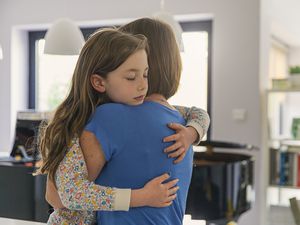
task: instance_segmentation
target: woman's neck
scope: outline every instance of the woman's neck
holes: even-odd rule
[[[161,103],[162,102],[167,102],[166,98],[163,96],[164,95],[153,93],[155,94],[152,94],[148,96],[147,96],[145,100],[149,101],[153,101]]]
[[[175,110],[175,108],[171,105],[169,104],[167,100],[163,95],[154,93],[154,94],[149,95],[145,100],[147,101],[151,101],[156,102],[165,106],[171,109]]]

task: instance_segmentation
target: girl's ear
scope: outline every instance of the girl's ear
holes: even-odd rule
[[[105,81],[100,75],[96,74],[92,74],[90,79],[91,83],[91,84],[95,90],[101,93],[104,93],[105,91]]]

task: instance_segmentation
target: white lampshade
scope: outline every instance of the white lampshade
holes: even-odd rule
[[[184,46],[183,44],[182,35],[183,31],[178,21],[175,20],[173,15],[163,10],[161,10],[153,15],[153,17],[166,23],[170,25],[172,28],[174,32],[177,43],[181,52],[185,51],[184,50]]]
[[[3,58],[3,52],[1,44],[0,46],[0,60],[4,59]]]
[[[84,38],[82,33],[77,25],[73,23],[70,19],[63,18],[56,21],[48,30],[45,36],[45,43],[44,52],[45,54],[66,55],[77,55],[81,52],[80,51],[84,44]]]

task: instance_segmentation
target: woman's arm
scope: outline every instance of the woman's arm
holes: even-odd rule
[[[143,188],[135,190],[114,188],[99,186],[88,180],[88,176],[85,163],[78,139],[76,139],[72,144],[65,158],[61,163],[56,174],[56,184],[59,195],[59,198],[53,182],[48,179],[46,198],[49,203],[55,208],[61,208],[64,206],[70,209],[77,210],[128,210],[129,206],[134,207],[145,206],[162,207],[170,205],[175,198],[178,187],[175,186],[178,180],[174,180],[167,183],[163,183],[170,177],[166,174],[155,178],[148,182]],[[88,135],[83,136],[81,139],[84,146],[89,148],[93,148],[94,150],[85,149],[85,156],[87,159],[88,163],[94,163],[88,167],[94,172],[91,175],[90,179],[96,178],[96,172],[100,172],[105,162],[105,158],[96,151],[101,151],[101,146],[93,140],[93,137]],[[95,162],[94,157],[100,157],[100,162]]]
[[[174,106],[180,112],[183,117],[187,122],[186,126],[182,126],[181,124],[174,123],[168,124],[169,128],[173,129],[176,133],[164,138],[164,142],[169,142],[174,141],[172,142],[176,142],[164,150],[167,155],[172,158],[176,158],[175,163],[182,161],[185,156],[187,150],[191,144],[198,145],[206,133],[209,126],[210,120],[209,116],[205,110],[195,107],[190,108],[181,106]]]

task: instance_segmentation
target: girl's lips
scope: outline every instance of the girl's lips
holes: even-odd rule
[[[146,97],[143,95],[141,96],[135,97],[136,100],[141,101]]]

